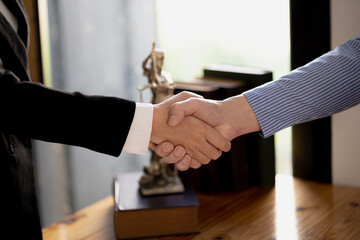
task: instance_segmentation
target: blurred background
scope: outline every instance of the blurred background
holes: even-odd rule
[[[103,1],[87,0],[39,0],[37,4],[39,10],[43,80],[46,85],[69,91],[80,91],[87,94],[110,95],[140,101],[137,89],[148,81],[142,74],[141,64],[150,52],[154,40],[165,52],[165,63],[163,69],[171,73],[174,81],[186,81],[202,75],[203,68],[212,63],[223,63],[262,68],[273,72],[273,78],[276,79],[290,71],[289,0],[283,0],[221,0],[107,0]],[[123,153],[118,159],[81,148],[35,141],[35,148],[39,193],[40,209],[43,228],[69,214],[112,194],[112,182],[115,175],[122,172],[139,171],[150,162],[150,153],[145,156],[139,156]],[[292,174],[291,159],[291,129],[285,129],[275,135],[276,151],[276,169],[278,173]],[[146,102],[151,102],[150,90],[143,95]]]

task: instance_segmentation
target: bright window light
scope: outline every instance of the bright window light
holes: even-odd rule
[[[289,21],[289,0],[173,0],[157,0],[158,46],[165,51],[165,59],[164,70],[171,72],[174,81],[187,81],[203,75],[203,68],[212,63],[223,63],[262,68],[273,72],[274,80],[288,73],[290,69],[290,44]],[[291,157],[291,129],[286,129],[276,134],[276,168],[278,173],[292,174]]]

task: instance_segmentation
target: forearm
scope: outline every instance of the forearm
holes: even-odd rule
[[[284,128],[303,122],[331,115],[338,112],[353,106],[360,102],[360,40],[358,36],[358,39],[353,39],[304,66],[293,71],[277,80],[246,92],[244,94],[248,100],[260,124],[264,137],[267,137]]]
[[[3,75],[0,82],[1,86],[0,102],[2,113],[0,124],[1,130],[6,132],[40,140],[67,144],[84,147],[88,148],[92,150],[116,156],[120,154],[123,145],[130,127],[135,109],[135,103],[119,98],[99,96],[89,96],[79,93],[71,93],[50,89],[42,85],[29,82],[21,82],[13,76],[5,76]]]

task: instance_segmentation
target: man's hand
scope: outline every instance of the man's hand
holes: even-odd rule
[[[174,163],[179,170],[185,170],[189,168],[189,164],[194,168],[199,168],[202,164],[195,159],[192,159],[186,152],[185,148],[179,145],[174,147],[174,144],[168,141],[165,141],[159,144],[155,144],[152,142],[149,143],[149,149],[153,148],[158,156],[162,157],[166,157],[168,159],[167,163]],[[188,91],[184,91],[166,100],[163,104],[169,105],[169,109],[173,103],[185,100],[191,98],[203,98],[202,96]]]
[[[171,126],[176,126],[183,121],[184,117],[191,115],[205,122],[214,127],[224,135],[227,139],[231,140],[236,137],[236,131],[231,120],[229,115],[222,101],[217,101],[205,99],[195,98],[189,98],[189,99],[179,102],[173,104],[171,108],[170,113],[168,124]]]
[[[199,168],[202,164],[198,161],[196,159],[192,159],[186,152],[185,148],[182,146],[176,146],[176,147],[170,142],[166,141],[157,145],[153,145],[154,147],[155,152],[160,156],[166,159],[167,159],[166,163],[171,163],[175,164],[178,169],[182,171],[187,170],[189,167],[194,168]]]
[[[176,145],[184,146],[187,154],[198,161],[203,164],[209,163],[213,159],[218,159],[223,151],[229,151],[231,146],[230,142],[216,130],[197,118],[190,116],[183,118],[181,123],[180,123],[175,127],[170,127],[167,123],[168,121],[170,108],[174,101],[175,100],[171,98],[163,102],[154,106],[153,128],[151,135],[151,142],[155,144],[159,144],[166,140]]]
[[[173,104],[170,111],[169,124],[171,126],[176,126],[183,121],[184,117],[190,115],[202,120],[214,127],[229,140],[231,140],[240,135],[261,130],[256,117],[247,99],[242,95],[240,95],[235,97],[229,98],[223,101],[219,101],[207,100],[199,98],[190,98],[181,102],[177,102]],[[181,159],[173,154],[169,154],[163,158],[167,162],[177,162],[177,166],[181,165],[181,170],[185,170],[193,166],[199,167],[199,163],[192,160],[188,163],[188,159]]]

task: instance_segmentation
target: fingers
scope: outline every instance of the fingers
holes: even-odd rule
[[[175,147],[174,146],[171,142],[167,141],[166,141],[154,146],[154,150],[158,156],[159,155],[161,157],[165,157],[171,154],[173,151]]]
[[[190,98],[199,99],[203,99],[203,96],[190,92],[186,91],[183,91],[178,94],[171,97],[159,104],[161,105],[165,105],[170,107],[173,104],[177,102],[180,102],[186,100]]]
[[[183,120],[186,115],[192,115],[196,112],[198,111],[201,106],[201,101],[197,101],[200,99],[193,98],[189,98],[188,100],[180,102],[177,102],[172,105],[170,111],[168,124],[171,126],[176,126]]]
[[[172,150],[171,151],[169,147],[167,150],[172,152],[169,153],[162,148],[165,146],[160,146],[158,145],[154,147],[156,152],[159,156],[163,157],[164,162],[168,163],[169,164],[175,164],[179,171],[185,171],[189,169],[190,168],[198,169],[201,165],[202,167],[202,163],[196,160],[191,158],[190,155],[186,154],[185,149],[185,148],[181,146],[177,146]],[[160,144],[160,145],[164,145],[165,142]],[[207,162],[210,162],[207,158]],[[172,144],[169,145],[173,146]]]
[[[207,141],[202,148],[200,153],[196,155],[194,155],[195,159],[199,160],[202,164],[208,164],[211,160],[215,160],[219,158],[221,156],[222,152],[222,150],[218,149],[218,148],[208,141]],[[200,154],[200,158],[199,156]]]
[[[169,164],[175,164],[177,168],[181,171],[185,171],[189,169],[190,168],[196,169],[200,167],[204,164],[208,164],[211,160],[211,159],[207,157],[202,153],[200,153],[196,156],[200,157],[201,161],[195,160],[197,159],[192,159],[190,155],[186,154],[186,152],[185,148],[181,146],[176,146],[174,149],[174,145],[170,142],[166,141],[154,146],[154,151],[155,149],[156,154],[163,158],[164,162],[168,163]],[[216,156],[212,159],[216,159],[221,156],[221,152],[222,151],[219,150],[215,151]]]
[[[150,137],[150,141],[156,144],[158,144],[164,141],[165,140],[170,140],[164,136],[166,136],[168,132],[165,128],[169,127],[167,124],[169,117],[170,107],[171,109],[172,104],[178,101],[182,101],[191,97],[192,98],[202,98],[202,96],[193,93],[187,92],[182,92],[158,104],[154,104],[153,107],[153,114],[152,129]]]
[[[154,149],[158,156],[163,157],[164,162],[165,162],[169,164],[175,164],[178,169],[178,170],[183,171],[187,170],[190,168],[199,168],[202,164],[198,161],[194,159],[191,158],[190,155],[186,154],[185,149],[185,148],[181,146],[177,146],[174,148],[173,144],[170,142],[163,142],[163,143],[156,145],[155,145]]]
[[[190,98],[196,98],[203,99],[204,97],[198,94],[191,92],[187,91],[183,91],[173,97],[175,99],[178,101],[183,101]]]
[[[161,157],[162,157],[164,162],[170,164],[175,164],[180,171],[184,171],[192,168],[196,169],[203,165],[209,164],[211,160],[214,160],[220,157],[222,152],[209,144],[204,148],[207,152],[207,156],[201,152],[196,153],[195,156],[199,159],[193,159],[190,155],[186,154],[185,148],[181,146],[176,146],[175,149],[171,142],[164,142],[159,144],[154,147],[155,152]]]
[[[155,146],[156,153],[163,158],[166,163],[175,163],[177,168],[183,171],[189,168],[198,168],[203,164],[207,164],[212,160],[219,158],[224,150],[226,153],[231,147],[230,141],[222,135],[214,127],[218,127],[220,121],[212,119],[213,113],[217,113],[220,105],[215,101],[206,101],[199,95],[187,92],[183,92],[163,102],[161,107],[166,107],[168,112],[168,124],[177,128],[177,132],[172,134],[170,130],[162,131],[158,131],[163,135],[170,135],[163,139],[169,140],[177,145],[184,145],[186,148],[179,146],[175,147],[170,143],[167,144],[163,143]],[[187,117],[197,119],[198,122],[191,122]],[[165,126],[162,122],[159,126]],[[204,122],[198,119],[204,120],[209,120]],[[187,116],[192,114],[193,117]],[[212,126],[205,124],[205,122]]]
[[[212,157],[212,159],[216,159],[219,157],[220,157],[222,151],[224,152],[228,152],[231,148],[231,142],[216,130],[210,127],[208,127],[208,129],[206,132],[206,138],[209,143],[215,147],[220,151],[220,155],[217,157]],[[215,154],[214,152],[213,154]]]
[[[202,165],[200,162],[195,159],[191,159],[190,166],[188,167],[195,169],[197,169],[201,167]]]
[[[198,161],[195,159],[190,159],[192,158],[188,155],[185,155],[185,157],[175,164],[179,171],[185,171],[189,169],[190,168],[196,169],[203,165]]]
[[[180,146],[176,146],[174,150],[169,154],[166,156],[162,156],[164,161],[167,163],[171,164],[172,163],[176,163],[183,159],[186,153],[186,151],[184,147]]]
[[[212,154],[207,153],[207,155],[205,155],[205,154],[201,152],[197,152],[194,156],[195,159],[202,164],[206,165],[211,162],[212,159],[208,156]]]
[[[178,170],[183,171],[185,171],[189,169],[191,161],[191,157],[190,156],[186,154],[182,159],[175,163],[175,167],[176,166]]]
[[[211,127],[207,124],[196,118],[191,116],[187,116],[184,120],[179,126],[175,128],[174,134],[170,136],[172,142],[179,143],[185,147],[186,151],[190,156],[198,161],[202,164],[208,164],[212,159],[216,159],[220,157],[222,150],[228,151],[230,147],[230,142],[224,137],[216,130]],[[216,139],[219,138],[220,140]]]

